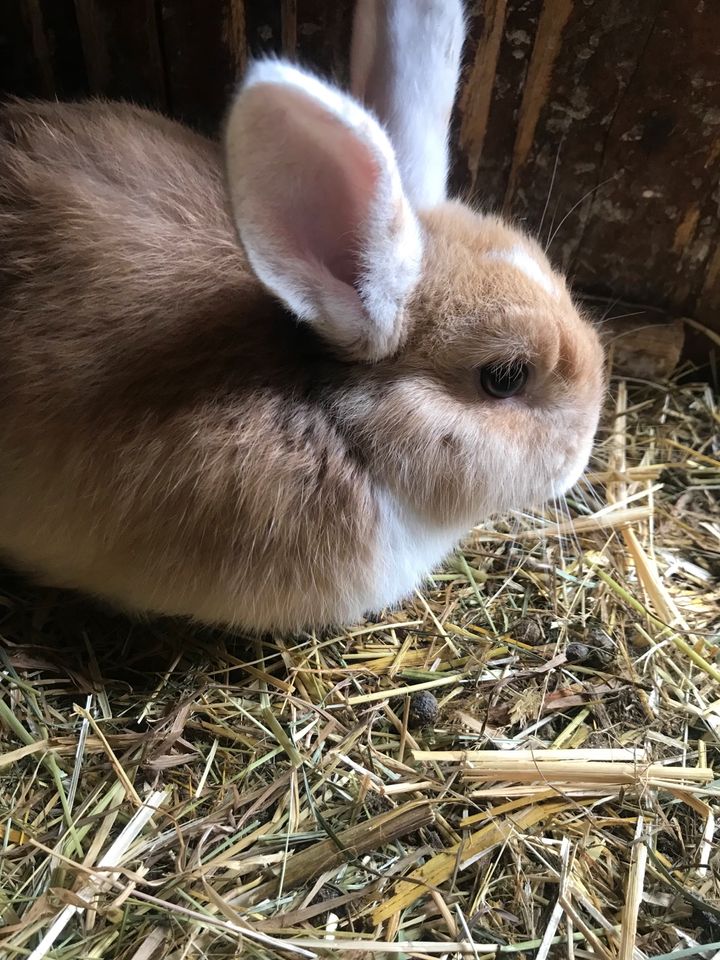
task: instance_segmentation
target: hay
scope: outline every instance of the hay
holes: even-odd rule
[[[614,382],[595,461],[586,482],[560,506],[477,529],[458,556],[405,609],[337,636],[249,641],[172,622],[136,625],[65,594],[33,589],[6,577],[0,592],[3,684],[0,702],[0,955],[10,958],[121,958],[125,960],[250,957],[561,957],[576,958],[711,957],[720,950],[720,880],[713,832],[720,785],[714,781],[720,725],[718,648],[720,549],[718,413],[710,388],[687,377],[666,385]]]

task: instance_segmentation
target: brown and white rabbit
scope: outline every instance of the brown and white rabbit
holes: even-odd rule
[[[464,27],[458,0],[371,2],[359,8],[353,52],[353,86],[386,125],[342,91],[282,61],[253,64],[229,112],[223,148],[156,114],[128,105],[9,102],[0,112],[0,555],[47,582],[77,588],[129,609],[183,615],[259,631],[352,622],[404,598],[474,524],[494,513],[533,505],[573,485],[587,462],[603,393],[603,359],[596,332],[576,311],[565,284],[534,241],[502,222],[445,199],[448,119],[456,87]]]

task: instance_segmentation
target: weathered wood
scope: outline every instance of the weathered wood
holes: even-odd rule
[[[475,178],[470,187],[470,195],[485,205],[497,210],[502,209],[510,175],[516,131],[542,4],[541,0],[508,0],[497,56],[485,132]],[[458,148],[464,149],[462,141]]]
[[[123,0],[122,4],[114,0],[75,0],[75,7],[91,92],[113,98],[128,99],[141,104],[162,108],[166,107],[165,81],[156,4],[154,0]]]
[[[42,9],[39,0],[24,0],[21,6],[23,17],[28,28],[29,34],[40,92],[44,96],[52,96],[55,86],[55,79],[48,36],[45,29]]]
[[[715,247],[708,260],[704,280],[695,311],[698,318],[716,331],[720,331],[720,243],[716,242]]]
[[[717,246],[720,239],[718,216],[718,189],[720,185],[720,4],[665,0],[659,6],[627,88],[611,122],[599,171],[599,179],[614,178],[592,200],[587,213],[586,226],[575,262],[576,282],[586,287],[610,289],[628,299],[646,301],[691,313],[704,287],[708,301],[717,296]]]
[[[468,54],[471,59],[460,101],[455,184],[487,208],[503,208],[550,244],[550,257],[570,272],[577,287],[679,312],[695,312],[715,329],[720,329],[720,234],[717,198],[720,162],[720,5],[649,1],[629,5],[617,0],[546,0],[541,4],[507,2],[501,40],[497,22],[504,0],[489,0],[470,9],[483,25]],[[516,40],[516,56],[506,56],[512,40]],[[488,102],[488,77],[494,77],[492,96]]]
[[[656,306],[668,314],[695,316],[717,331],[720,327],[720,5],[703,0],[517,0],[466,0],[469,27],[462,81],[452,127],[453,156],[452,189],[485,209],[504,210],[548,243],[551,258],[570,272],[578,290]],[[73,97],[91,92],[157,106],[209,132],[216,132],[233,86],[244,71],[248,58],[269,53],[293,57],[342,83],[347,79],[353,0],[0,0],[0,91],[29,95]]]
[[[338,0],[331,4],[324,0],[297,0],[297,56],[301,62],[330,76],[344,84],[348,83],[349,52],[354,0]]]
[[[168,107],[173,115],[208,133],[216,132],[233,88],[245,69],[246,57],[245,10],[243,0],[225,0],[221,3],[208,4],[206,0],[162,0],[160,25],[166,82]]]
[[[40,76],[40,68],[36,58],[30,25],[26,19],[20,2],[5,2],[0,5],[0,87],[4,90],[22,95],[31,95],[40,92],[41,83]]]
[[[295,57],[297,49],[297,0],[281,0],[281,47],[283,55],[291,58]]]
[[[458,144],[457,154],[465,163],[455,162],[453,176],[455,189],[466,193],[475,190],[478,177],[478,171],[483,154],[500,48],[505,24],[507,0],[488,0],[484,3],[474,2],[468,9],[468,31],[464,53],[465,67],[461,81],[454,126],[454,141]],[[480,189],[487,195],[486,185],[482,183]]]
[[[550,242],[550,255],[565,269],[571,268],[584,234],[585,226],[596,191],[603,191],[602,161],[612,120],[621,103],[652,25],[653,3],[627,4],[622,0],[545,0],[540,16],[521,105],[504,203],[504,210],[523,220],[545,245]]]
[[[250,57],[257,57],[266,54],[281,54],[283,38],[282,18],[283,12],[283,0],[246,0],[246,33],[248,53]]]
[[[73,0],[3,0],[0,4],[0,90],[8,90],[21,95],[49,97],[73,97],[87,93],[87,81]]]
[[[519,180],[527,164],[531,150],[536,143],[536,133],[543,108],[547,108],[551,81],[561,50],[563,33],[573,10],[573,0],[549,0],[543,6],[540,17],[519,112],[514,146],[506,191],[505,206],[509,205],[519,192]],[[523,207],[528,208],[537,198],[533,196],[533,201],[524,201]]]
[[[83,54],[80,34],[74,7],[74,0],[28,0],[38,8],[52,77],[52,84],[46,95],[62,98],[75,98],[88,95],[88,81]]]

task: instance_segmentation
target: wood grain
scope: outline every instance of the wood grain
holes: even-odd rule
[[[548,102],[550,82],[555,62],[560,54],[563,32],[573,9],[573,0],[548,0],[543,6],[539,22],[518,119],[514,147],[508,181],[505,206],[511,202],[516,191],[520,172],[527,163],[531,148],[535,142],[538,123],[542,109]]]
[[[87,93],[87,77],[73,0],[1,0],[0,5],[0,91],[5,90],[24,95],[48,97],[76,97]]]
[[[122,4],[114,0],[75,0],[75,7],[90,88],[93,93],[112,98],[125,99],[162,109],[166,107],[165,81],[156,4],[153,0],[123,0]]]
[[[297,0],[297,56],[302,63],[344,84],[349,81],[348,70],[350,41],[354,0],[338,0],[334,3],[329,3],[325,0]]]
[[[244,71],[246,60],[245,11],[243,0],[225,0],[221,3],[208,4],[206,0],[160,0],[161,17],[160,26],[169,111],[175,116],[208,133],[216,133],[234,86]]]
[[[282,24],[283,0],[246,0],[246,35],[248,55],[252,57],[257,57],[268,54],[280,55],[282,51],[283,31]]]
[[[461,117],[457,139],[457,150],[464,158],[467,167],[466,178],[469,193],[475,193],[478,175],[488,124],[500,49],[505,23],[507,0],[486,0],[485,4],[473,3],[469,15],[468,43],[466,47],[466,58],[470,55],[472,59],[469,66],[464,72],[458,103],[458,110]]]
[[[463,74],[452,124],[453,161],[451,179],[453,190],[484,209],[503,210],[535,233],[583,292],[656,307],[668,315],[693,317],[720,331],[720,2],[677,0],[467,0],[468,28]],[[0,0],[0,92],[63,98],[94,93],[156,106],[210,133],[217,132],[230,95],[251,56],[288,55],[342,83],[346,82],[354,0]]]
[[[472,197],[498,211],[502,210],[508,189],[518,122],[525,92],[531,57],[534,49],[539,19],[542,8],[542,0],[508,0],[504,28],[502,33],[484,142],[476,179],[472,191]]]
[[[599,179],[613,178],[593,199],[587,212],[586,225],[574,263],[577,282],[585,287],[622,293],[626,299],[646,301],[692,314],[700,298],[707,305],[717,300],[720,265],[716,253],[720,237],[718,217],[718,191],[720,187],[720,4],[687,3],[682,0],[665,0],[659,7],[625,93],[611,121],[599,169]]]
[[[566,0],[552,0],[562,5],[556,9],[544,3],[531,59],[518,125],[518,133],[504,205],[506,211],[523,221],[550,250],[552,258],[565,269],[571,268],[583,235],[594,193],[604,189],[601,167],[610,125],[632,76],[652,23],[652,0],[633,8],[617,0],[605,0],[568,4]]]

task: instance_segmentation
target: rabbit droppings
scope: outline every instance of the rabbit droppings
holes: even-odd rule
[[[448,121],[458,75],[464,25],[459,1],[363,0],[358,7],[352,54],[353,96],[283,61],[259,61],[250,68],[229,112],[222,147],[151,111],[124,104],[8,101],[0,110],[0,472],[0,554],[17,567],[51,584],[77,588],[130,610],[183,615],[251,630],[288,630],[355,621],[405,598],[473,525],[499,511],[525,508],[562,493],[579,478],[589,457],[603,391],[603,356],[595,330],[576,310],[565,283],[535,242],[499,219],[446,199]]]

